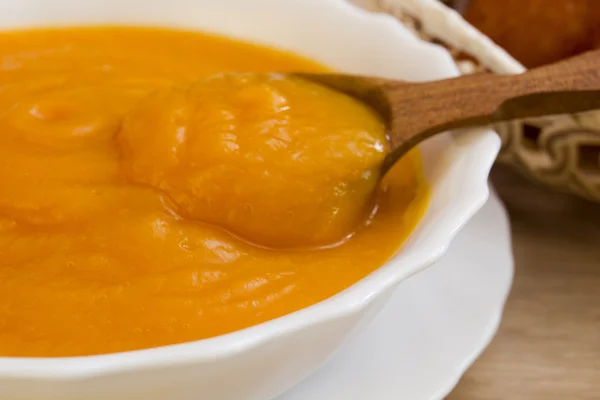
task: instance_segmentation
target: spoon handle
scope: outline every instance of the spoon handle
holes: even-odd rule
[[[496,75],[489,73],[474,74],[446,80],[411,84],[389,80],[379,80],[379,84],[385,93],[392,108],[391,113],[390,141],[392,153],[385,162],[389,167],[407,151],[421,141],[437,133],[454,129],[485,125],[522,118],[567,113],[573,113],[595,109],[600,109],[600,50],[596,50],[553,64],[514,75]]]

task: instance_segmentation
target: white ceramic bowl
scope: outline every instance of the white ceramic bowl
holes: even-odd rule
[[[194,342],[139,351],[98,356],[50,359],[0,358],[0,399],[68,400],[83,399],[89,400],[180,399],[237,400],[270,399],[295,385],[326,361],[348,336],[370,320],[386,301],[398,283],[430,265],[443,256],[453,236],[484,203],[488,197],[487,175],[499,148],[499,138],[490,131],[475,131],[454,136],[448,134],[429,141],[422,147],[427,178],[432,186],[432,200],[426,214],[409,240],[394,258],[371,275],[334,297],[308,308],[260,325],[218,337]],[[157,25],[211,31],[291,50],[320,61],[341,71],[418,81],[457,75],[457,70],[450,55],[440,47],[418,40],[392,17],[367,13],[340,0],[166,0],[0,0],[0,29],[45,25],[117,24]]]

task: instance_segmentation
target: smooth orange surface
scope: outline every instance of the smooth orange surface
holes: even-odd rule
[[[416,152],[397,165],[377,191],[375,216],[367,218],[374,206],[369,195],[377,180],[375,166],[385,154],[384,130],[377,118],[356,102],[308,83],[267,75],[256,77],[227,73],[206,81],[206,77],[226,71],[321,71],[320,65],[290,54],[196,33],[115,27],[105,28],[26,31],[0,34],[0,299],[0,356],[72,356],[130,350],[200,339],[233,331],[292,312],[332,296],[378,268],[397,250],[421,216],[427,197]],[[335,246],[298,250],[285,248],[330,245],[352,232],[354,236]]]

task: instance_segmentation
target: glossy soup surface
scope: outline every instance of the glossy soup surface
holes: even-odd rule
[[[152,29],[109,27],[0,32],[0,356],[65,356],[99,354],[191,341],[230,332],[290,313],[336,294],[385,263],[409,235],[426,207],[427,195],[417,152],[402,160],[377,188],[377,167],[387,152],[383,125],[371,111],[352,99],[307,82],[273,74],[254,76],[242,72],[325,71],[323,66],[295,55],[197,33]]]

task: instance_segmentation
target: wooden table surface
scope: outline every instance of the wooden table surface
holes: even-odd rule
[[[468,372],[446,400],[600,400],[600,206],[533,185],[506,168],[496,167],[492,174],[492,180],[509,213],[511,219],[515,262],[515,280],[500,329],[490,346]]]

